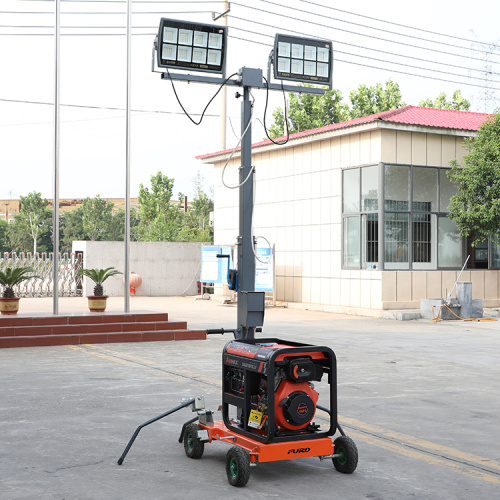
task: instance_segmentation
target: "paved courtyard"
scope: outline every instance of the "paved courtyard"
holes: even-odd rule
[[[329,462],[310,458],[263,464],[251,469],[251,480],[243,490],[228,485],[223,464],[228,446],[219,442],[207,445],[202,460],[187,459],[178,439],[182,424],[193,416],[189,410],[183,410],[142,430],[121,467],[116,463],[137,425],[179,404],[184,397],[204,394],[208,408],[216,410],[220,403],[221,350],[231,336],[211,336],[205,341],[106,344],[8,349],[0,350],[0,499],[143,499],[248,498],[443,499],[496,499],[500,490],[500,400],[498,388],[500,377],[500,322],[431,322],[425,319],[405,322],[281,308],[267,308],[264,336],[330,346],[337,355],[339,422],[356,443],[359,451],[359,466],[352,475],[341,475]],[[130,299],[132,311],[152,310],[169,311],[171,320],[186,320],[191,328],[235,327],[236,307],[212,301],[196,301],[191,298],[135,298]],[[50,313],[53,307],[50,299],[22,299],[21,314]],[[60,299],[60,313],[85,310],[85,298]],[[123,310],[123,299],[111,299],[110,310]]]

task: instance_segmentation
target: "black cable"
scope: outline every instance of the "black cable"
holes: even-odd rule
[[[180,100],[176,91],[173,81],[167,67],[166,71],[169,78],[176,98],[179,104],[185,115],[189,118],[192,123],[196,125],[200,125],[204,117],[205,113],[209,106],[224,86],[232,77],[237,75],[237,73],[234,73],[225,79],[223,83],[219,87],[219,88],[209,101],[204,109],[198,122],[195,121],[185,109]]]
[[[337,49],[333,52],[357,57],[361,57],[382,62],[415,68],[416,69],[420,69],[448,74],[453,76],[466,77],[464,76],[440,70],[429,69],[398,62],[394,62],[363,55],[346,52]],[[443,63],[426,59],[389,52],[367,47],[363,47],[358,45],[337,41],[336,43],[366,50],[371,50],[380,53],[398,57],[402,57],[413,60],[420,61],[432,64],[437,64],[443,67]],[[271,35],[257,32],[236,26],[231,26],[233,30],[243,31],[254,35],[258,35],[274,39],[274,35]],[[482,73],[485,71],[483,70],[467,67],[446,63],[447,67],[455,68]],[[484,80],[484,78],[470,76],[469,78]],[[292,33],[303,35],[305,34],[293,30]],[[492,74],[498,75],[500,73],[492,72]]]
[[[311,1],[305,0],[301,0],[302,2],[321,7],[345,13],[351,15],[360,17],[372,20],[379,22],[397,26],[418,31],[426,32],[431,34],[445,37],[465,41],[471,43],[477,43],[477,41],[472,40],[448,34],[435,32],[433,31],[402,24],[377,18],[372,17],[365,15],[336,8],[329,5],[324,5],[316,3]],[[494,44],[487,43],[486,45],[494,46]]]
[[[335,59],[336,62],[340,62],[350,64],[366,67],[383,71],[390,71],[415,77],[441,81],[454,84],[470,86],[478,88],[485,88],[489,89],[490,87],[483,85],[461,82],[454,81],[436,77],[417,74],[391,69],[373,66],[339,59]],[[261,45],[272,47],[272,45],[257,41],[233,36],[235,35],[230,35],[230,38],[232,38],[251,43],[255,43]],[[500,90],[494,87],[493,90]]]
[[[449,46],[450,47],[458,48],[462,50],[468,50],[465,47],[458,45],[429,39],[407,34],[398,32],[391,31],[386,29],[375,27],[370,26],[350,21],[321,14],[284,5],[268,0],[262,0],[266,3],[280,7],[292,9],[297,12],[313,15],[332,20],[349,24],[363,28],[366,28],[387,33],[393,35],[411,38],[415,40],[420,40],[426,42]],[[484,51],[478,50],[479,53]],[[235,3],[239,6],[241,4]],[[315,5],[322,6],[317,4]]]
[[[278,14],[255,7],[246,6],[242,4],[238,4],[238,5],[262,12],[266,14],[270,14],[279,15],[280,18],[286,18],[294,21],[303,22],[325,28],[340,31],[347,33],[370,38],[372,40],[377,40],[392,43],[422,50],[426,50],[452,56],[483,61],[483,59],[461,54],[455,54],[437,49],[433,49],[414,45],[407,43],[387,39],[349,30],[315,22],[286,15],[282,13]],[[233,15],[230,17],[245,21],[252,22],[277,29],[282,29],[275,26],[267,25],[258,21],[253,21],[249,19],[242,19]]]
[[[281,79],[281,86],[283,94],[284,102],[284,120],[286,128],[286,140],[283,142],[278,142],[271,138],[268,131],[266,124],[266,116],[268,104],[269,86],[268,80],[264,77],[263,77],[265,81],[266,85],[266,99],[265,103],[264,116],[263,115],[264,120],[263,124],[266,135],[270,141],[277,145],[282,145],[286,144],[289,140],[290,135],[289,134],[288,119],[286,102],[286,98],[283,85],[283,81]]]

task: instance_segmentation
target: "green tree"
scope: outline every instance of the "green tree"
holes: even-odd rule
[[[470,102],[461,95],[461,91],[458,89],[454,91],[451,101],[447,101],[445,92],[441,92],[435,100],[427,99],[419,102],[419,106],[425,107],[445,109],[467,111],[469,111],[471,105]]]
[[[301,131],[324,126],[400,107],[407,105],[402,100],[399,85],[391,80],[387,80],[385,87],[381,84],[374,86],[359,85],[358,89],[350,93],[351,108],[342,101],[342,93],[338,90],[326,91],[324,96],[308,94],[290,94],[290,102],[288,114],[289,133],[295,133]],[[282,108],[277,108],[273,113],[274,122],[269,128],[271,138],[283,136],[286,132],[284,114]],[[304,87],[313,87],[309,83]]]
[[[448,175],[449,179],[457,185],[458,193],[451,197],[448,217],[456,222],[461,236],[473,238],[473,247],[484,241],[491,235],[495,235],[500,230],[500,113],[482,124],[476,137],[465,139],[465,147],[469,149],[461,166],[455,159],[451,163],[452,168]]]
[[[79,207],[75,209],[67,212],[60,213],[60,228],[61,232],[60,243],[60,252],[72,252],[72,241],[79,241],[89,239],[85,236],[82,219],[83,213],[82,208]]]
[[[379,83],[374,86],[368,86],[363,84],[359,85],[357,90],[350,92],[351,109],[350,114],[352,119],[398,108],[406,105],[402,100],[402,96],[398,84],[389,79],[386,83],[385,88]]]
[[[82,222],[84,235],[88,237],[91,241],[102,240],[104,236],[109,229],[113,217],[112,212],[114,204],[103,199],[102,200],[98,193],[94,199],[86,198],[83,202],[81,209],[82,209]]]
[[[182,241],[213,242],[213,228],[210,227],[209,220],[210,213],[214,208],[214,204],[213,199],[203,190],[203,178],[199,171],[197,175],[193,180],[194,184],[194,197],[188,212],[182,213],[181,220],[181,228],[177,237],[178,241]]]
[[[348,108],[346,104],[342,103],[342,95],[340,91],[335,89],[326,91],[324,96],[309,94],[290,94],[290,101],[288,115],[288,129],[290,134],[314,128],[316,128],[348,120],[350,116]],[[278,107],[273,113],[274,122],[269,128],[269,133],[272,138],[280,137],[286,134],[285,119],[283,109]],[[310,84],[302,84],[299,86],[308,87],[315,87]]]
[[[173,191],[174,179],[163,175],[159,170],[155,175],[151,175],[151,189],[141,184],[139,194],[139,211],[138,216],[139,220],[135,232],[139,241],[175,241],[179,230],[179,204],[174,205],[170,203]]]
[[[7,238],[8,222],[3,219],[0,219],[0,253],[2,253],[8,251],[7,240]]]
[[[20,213],[16,216],[13,222],[8,226],[8,245],[15,251],[33,251],[33,253],[50,250],[52,246],[50,233],[52,226],[52,212],[48,207],[48,200],[42,199],[41,193],[33,192],[24,197],[20,196],[21,208]]]

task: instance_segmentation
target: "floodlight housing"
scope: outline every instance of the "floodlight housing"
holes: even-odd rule
[[[324,85],[332,89],[332,80],[333,50],[331,41],[305,38],[280,34],[276,34],[275,38],[273,63],[274,69],[274,78],[278,80],[289,80]]]
[[[227,30],[226,26],[208,25],[193,22],[162,18],[159,25],[157,55],[157,64],[159,68],[171,68],[224,74],[225,69],[227,38]]]

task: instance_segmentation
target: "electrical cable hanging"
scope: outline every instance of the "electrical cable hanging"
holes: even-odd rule
[[[252,93],[249,92],[252,99],[251,108],[251,115],[247,125],[237,144],[226,161],[221,174],[221,180],[223,185],[227,188],[232,189],[236,189],[242,186],[248,181],[255,169],[255,168],[252,164],[250,171],[245,179],[241,183],[234,185],[230,185],[225,183],[224,177],[226,169],[230,161],[237,150],[246,134],[249,129],[253,119],[254,105],[255,99]]]
[[[284,126],[286,126],[286,140],[282,142],[278,142],[271,138],[268,131],[266,124],[266,117],[268,104],[269,88],[269,82],[264,76],[263,78],[266,84],[266,97],[264,113],[263,118],[263,122],[264,128],[266,135],[270,141],[277,145],[285,145],[289,141],[290,133],[289,135],[288,116],[286,98],[283,85],[283,81],[281,81],[281,86],[283,94],[284,102]]]
[[[195,121],[185,109],[181,102],[179,98],[172,79],[169,72],[168,68],[165,69],[169,78],[176,98],[181,108],[185,114],[190,120],[194,125],[200,125],[204,117],[205,113],[209,106],[222,89],[223,87],[232,77],[237,75],[237,73],[234,73],[225,79],[223,83],[219,87],[219,88],[209,101],[202,113],[199,122]]]

